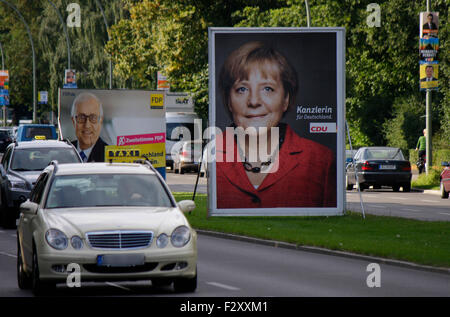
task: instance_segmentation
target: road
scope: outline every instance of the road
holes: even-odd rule
[[[376,190],[372,189],[366,190],[361,193],[364,209],[367,214],[383,215],[430,221],[450,221],[450,199],[441,199],[439,195],[435,192],[431,193],[431,191],[406,193],[402,192],[394,192],[390,188]],[[192,173],[180,175],[169,172],[166,175],[166,179],[169,186],[174,192],[193,192],[196,180],[196,174]],[[362,212],[359,193],[355,189],[351,191],[346,191],[347,209],[358,212]],[[207,179],[204,177],[200,177],[198,182],[197,193],[207,193]]]
[[[169,296],[210,297],[302,297],[316,296],[320,297],[337,296],[450,296],[450,274],[431,272],[399,267],[380,263],[379,280],[373,280],[370,276],[373,271],[368,269],[369,261],[286,249],[202,235],[199,235],[198,247],[199,257],[198,266],[199,278],[197,291],[192,294],[174,294],[171,288],[153,288],[149,281],[102,283],[83,283],[81,275],[81,288],[70,288],[59,284],[56,295],[61,296],[72,296],[76,295],[91,296]],[[31,291],[18,289],[16,281],[16,238],[14,230],[1,230],[0,235],[0,297],[25,297],[32,296]],[[379,287],[368,287],[367,278],[371,281],[380,281]]]

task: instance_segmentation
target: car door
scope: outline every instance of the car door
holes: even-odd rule
[[[12,147],[9,147],[2,158],[1,165],[2,165],[2,169],[0,177],[0,200],[1,208],[4,208],[3,203],[6,203],[6,197],[2,196],[5,195],[8,184],[7,173],[9,164],[13,149]]]
[[[37,214],[31,215],[26,215],[22,213],[20,215],[21,231],[19,231],[21,242],[23,254],[25,255],[25,261],[27,264],[32,262],[32,243],[34,227],[36,222]],[[30,201],[36,203],[40,205],[41,204],[44,191],[47,181],[49,178],[49,173],[43,172],[38,178],[36,184],[31,192]]]

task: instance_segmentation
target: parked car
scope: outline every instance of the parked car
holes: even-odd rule
[[[26,141],[30,141],[34,140],[36,136],[43,137],[46,139],[51,140],[49,139],[57,140],[58,137],[55,126],[50,124],[23,124],[18,127],[15,141],[19,142]]]
[[[12,143],[13,139],[10,129],[1,128],[0,131],[0,152],[3,153],[4,153],[8,145]]]
[[[13,143],[8,146],[4,155],[3,155],[0,167],[0,220],[5,227],[14,227],[20,204],[28,198],[35,182],[41,172],[52,160],[56,160],[61,163],[80,163],[82,162],[76,149],[72,145],[62,141],[52,140],[47,140],[43,141],[28,141],[17,143]]]
[[[358,150],[352,149],[354,150],[348,150],[347,148],[346,153],[346,164],[351,163],[353,158],[355,155],[357,151]]]
[[[68,265],[74,263],[79,266],[83,281],[134,280],[151,280],[153,285],[169,285],[173,282],[174,290],[180,292],[188,292],[195,291],[197,284],[197,235],[188,222],[183,213],[192,211],[195,207],[195,202],[186,200],[176,203],[167,185],[159,174],[150,164],[122,163],[101,163],[67,164],[61,165],[54,163],[46,168],[40,176],[28,200],[21,205],[21,213],[18,225],[18,284],[20,288],[32,288],[35,293],[44,292],[54,287],[56,283],[66,282],[68,275]]]
[[[445,198],[444,199],[449,197],[450,187],[450,162],[442,162],[442,166],[444,166],[444,169],[440,175],[440,188],[441,198]]]
[[[174,172],[182,174],[189,170],[194,171],[198,171],[198,170],[202,156],[203,142],[200,140],[196,141],[184,141],[178,151],[174,151],[176,155],[172,155],[174,162]]]
[[[346,168],[346,186],[347,190],[351,190],[356,183],[355,171],[358,179],[360,190],[368,189],[370,185],[376,188],[381,188],[381,186],[387,186],[392,187],[394,191],[399,191],[401,186],[405,192],[411,191],[411,181],[412,175],[410,162],[405,159],[400,149],[391,147],[363,147],[358,150],[353,160]]]
[[[172,148],[180,141],[189,139],[193,139],[195,135],[195,128],[194,121],[200,119],[196,113],[192,112],[166,112],[166,166],[174,170],[174,163],[175,159],[172,155]],[[174,151],[178,151],[180,149],[175,147]]]

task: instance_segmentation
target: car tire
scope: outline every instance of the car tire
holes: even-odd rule
[[[174,163],[173,167],[174,165],[173,169],[175,174],[178,174],[179,173],[179,169],[177,168],[177,164]]]
[[[394,192],[399,192],[400,186],[396,185],[392,187]]]
[[[440,181],[440,193],[441,198],[445,199],[449,198],[449,192],[445,191],[444,185],[442,181]]]
[[[366,185],[365,185],[361,183],[357,183],[357,189],[362,192],[367,188]]]
[[[38,262],[37,252],[35,247],[33,247],[32,273],[31,275],[32,279],[31,287],[34,295],[36,296],[40,296],[48,294],[52,290],[54,289],[56,285],[54,283],[42,281],[40,277]]]
[[[23,261],[21,252],[21,248],[19,243],[17,240],[17,277],[18,287],[21,289],[30,289],[32,285],[32,281],[31,276],[27,275],[27,274],[24,269]]]
[[[0,221],[2,225],[5,229],[14,229],[16,226],[16,216],[15,218],[16,213],[14,209],[10,207],[7,206],[7,203],[4,197],[5,197],[4,193],[3,191],[1,196],[0,217]]]
[[[181,165],[180,163],[179,172],[180,174],[184,174],[185,172],[185,171]]]
[[[178,278],[174,280],[174,289],[176,293],[182,293],[193,292],[196,290],[197,286],[197,272],[193,278]]]
[[[409,183],[405,183],[404,185],[403,183],[402,189],[403,187],[403,192],[410,192],[411,190],[411,184]]]

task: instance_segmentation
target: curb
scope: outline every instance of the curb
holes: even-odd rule
[[[246,242],[278,248],[282,248],[300,251],[304,251],[313,253],[343,257],[379,263],[387,264],[399,267],[431,272],[438,273],[450,274],[450,268],[436,267],[421,265],[410,262],[396,260],[364,255],[343,251],[339,251],[316,247],[298,245],[291,243],[256,238],[220,232],[197,229],[195,229],[199,234],[221,238]]]

